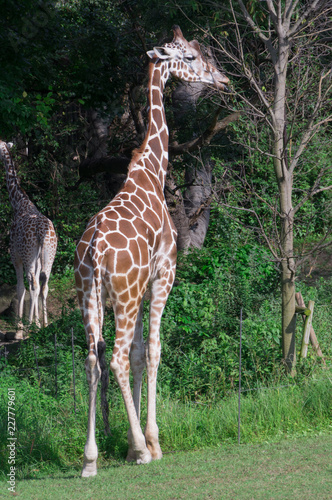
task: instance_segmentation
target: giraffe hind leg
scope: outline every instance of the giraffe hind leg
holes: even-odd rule
[[[84,459],[83,464],[82,477],[87,477],[97,475],[97,464],[98,450],[95,437],[96,423],[96,403],[98,383],[100,379],[102,384],[101,391],[103,416],[107,423],[106,430],[108,430],[108,406],[106,400],[106,396],[108,381],[108,375],[105,360],[105,349],[106,345],[102,338],[101,331],[103,321],[104,293],[100,294],[102,302],[100,311],[101,319],[98,315],[98,304],[96,286],[96,281],[91,273],[91,280],[86,287],[86,293],[78,293],[78,298],[82,313],[88,346],[89,353],[86,359],[85,364],[86,374],[89,387],[89,406],[88,421],[87,438],[84,450]],[[77,275],[76,277],[77,283],[82,286]]]
[[[96,401],[98,382],[100,378],[101,374],[98,358],[94,352],[90,350],[88,357],[86,358],[85,365],[87,379],[89,387],[89,404],[88,423],[87,440],[84,449],[84,457],[82,473],[82,477],[89,477],[97,474],[97,464],[98,450],[95,438],[96,412]]]
[[[144,298],[143,298],[140,305],[135,326],[134,336],[130,352],[130,363],[133,376],[133,398],[138,420],[140,423],[140,407],[141,399],[142,377],[145,366],[145,350],[143,336],[143,321],[142,323]],[[136,454],[133,448],[131,428],[128,429],[128,441],[129,447],[126,459],[129,462],[136,461]]]

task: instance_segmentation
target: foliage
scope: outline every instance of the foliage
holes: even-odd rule
[[[287,379],[280,368],[280,328],[278,312],[280,305],[273,296],[275,283],[270,262],[254,243],[248,241],[245,245],[233,238],[218,238],[219,246],[212,243],[216,234],[213,230],[208,239],[209,246],[203,251],[181,256],[177,276],[178,284],[173,290],[163,315],[161,331],[162,357],[158,375],[158,390],[157,415],[163,451],[199,449],[221,442],[232,443],[237,442],[237,389],[239,377],[239,311],[243,308],[242,337],[242,441],[248,443],[277,440],[284,436],[305,435],[330,429],[331,415],[330,365],[332,340],[327,302],[331,300],[331,282],[322,281],[317,287],[299,286],[306,302],[310,298],[316,301],[314,323],[328,366],[328,370],[322,370],[319,361],[312,354],[298,365],[298,380]],[[86,344],[80,313],[70,298],[74,286],[72,272],[68,271],[61,277],[53,277],[50,286],[53,295],[63,303],[62,316],[44,329],[30,331],[30,337],[21,344],[18,354],[1,360],[2,376],[0,386],[0,413],[5,416],[7,387],[15,387],[16,398],[18,478],[38,477],[61,470],[79,469],[85,440],[88,405],[88,392],[84,367]],[[122,462],[126,454],[127,418],[118,387],[111,375],[109,391],[111,436],[104,436],[101,412],[97,404],[97,439],[100,453],[99,466],[106,466],[115,459]],[[104,330],[107,347],[107,359],[110,360],[114,336],[114,320],[111,310],[107,307]],[[75,340],[76,417],[74,412],[71,331]],[[2,419],[0,448],[6,450],[6,422]],[[142,393],[142,426],[146,418],[146,394]],[[222,226],[226,221],[220,214],[213,223]],[[57,349],[57,374],[55,378],[55,334]],[[265,278],[257,283],[257,266]],[[298,321],[298,335],[302,334],[301,322]],[[4,461],[1,465],[5,472],[7,465]],[[234,231],[230,225],[228,235]],[[147,325],[145,309],[145,330]]]
[[[227,179],[232,188],[220,202],[225,206],[229,216],[238,221],[237,230],[241,231],[242,226],[251,230],[259,242],[265,245],[267,239],[274,250],[278,253],[278,209],[280,198],[277,187],[274,182],[275,178],[272,158],[267,154],[272,140],[270,132],[263,122],[252,123],[244,116],[236,123],[232,124],[232,132],[229,136],[230,141],[234,143],[233,147],[228,146],[224,147],[222,157],[215,154],[214,159],[216,166],[214,170],[216,184],[220,178]],[[305,193],[313,191],[315,180],[321,176],[322,169],[326,166],[324,176],[324,185],[329,186],[332,181],[332,170],[328,167],[331,154],[331,147],[327,135],[327,126],[315,136],[302,154],[298,170],[294,172],[294,186],[292,200],[294,207],[302,203]],[[308,244],[314,234],[316,242],[330,231],[332,220],[332,207],[331,190],[326,190],[308,198],[298,210],[294,219],[294,240],[302,240],[302,246],[298,250],[297,259],[307,254]],[[300,134],[302,125],[294,126],[293,135]],[[239,141],[248,146],[239,154]],[[229,155],[228,150],[234,154]]]
[[[3,139],[19,138],[21,145],[29,144],[29,158],[25,157],[18,148],[14,153],[21,184],[39,209],[53,220],[58,237],[58,249],[50,285],[49,301],[55,296],[61,303],[61,315],[46,329],[30,329],[30,336],[21,346],[18,355],[1,358],[0,413],[6,416],[6,391],[8,386],[16,387],[17,398],[18,461],[21,478],[80,466],[86,431],[88,393],[84,369],[86,342],[80,312],[75,308],[72,266],[75,247],[90,217],[109,202],[106,178],[99,175],[77,187],[78,163],[89,154],[86,117],[90,108],[101,109],[111,121],[122,114],[129,90],[143,83],[146,60],[143,51],[162,39],[175,21],[199,39],[202,33],[187,22],[186,15],[193,13],[202,27],[210,27],[213,33],[231,40],[230,12],[225,13],[221,30],[219,12],[210,3],[190,1],[184,14],[171,2],[108,2],[104,0],[83,0],[48,4],[21,0],[8,2],[0,20],[1,64],[3,70],[0,79],[0,134]],[[268,150],[271,138],[262,120],[250,125],[244,116],[238,123],[230,125],[226,136],[216,136],[213,146],[215,190],[224,180],[230,189],[223,192],[225,209],[213,203],[208,235],[203,249],[179,256],[176,283],[166,306],[161,325],[162,355],[158,378],[158,416],[162,446],[166,451],[204,447],[220,442],[235,442],[237,429],[237,402],[235,394],[239,380],[239,337],[241,308],[243,314],[242,333],[243,440],[250,443],[330,429],[331,421],[330,367],[332,350],[329,308],[332,286],[331,281],[322,281],[310,287],[299,281],[297,286],[305,300],[315,300],[314,324],[328,367],[324,375],[319,361],[312,353],[299,363],[296,382],[282,374],[280,346],[280,301],[276,299],[280,275],[258,230],[256,216],[243,210],[238,218],[230,206],[254,209],[271,237],[275,237],[275,226],[270,210],[278,201],[273,182],[272,160],[258,150],[244,150],[239,144],[240,138],[252,145],[254,134],[259,131],[261,150]],[[112,436],[104,437],[100,409],[96,415],[101,463],[107,464],[112,456],[122,461],[126,452],[127,417],[116,385],[112,376],[110,388]],[[326,190],[304,204],[297,214],[296,236],[300,254],[306,236],[314,237],[325,233],[331,224],[330,195]],[[332,154],[327,128],[316,135],[304,154],[300,170],[295,176],[294,205],[313,184],[318,172]],[[6,189],[4,171],[0,169],[0,283],[15,283],[15,274],[8,253],[11,210]],[[109,361],[114,340],[114,319],[111,307],[107,304],[104,327]],[[199,124],[220,102],[217,98],[212,107],[203,98],[195,118]],[[177,132],[179,139],[192,137],[194,119],[189,115]],[[266,27],[262,2],[248,2],[257,23]],[[77,416],[73,412],[72,329],[75,340],[76,398]],[[5,470],[6,421],[0,421],[1,470]],[[249,64],[257,56],[252,34],[246,33],[246,59]],[[188,156],[174,162],[175,175],[181,180]],[[110,139],[120,150],[128,132],[127,128]],[[166,98],[166,113],[173,130],[171,103],[171,86]],[[271,83],[263,60],[261,77],[267,93]],[[235,84],[248,99],[252,96],[252,90],[240,80]],[[241,104],[231,95],[228,101],[239,110]],[[144,313],[145,336],[147,332],[148,301]],[[298,317],[297,336],[302,337],[302,323]],[[55,334],[57,347],[57,380],[55,376]],[[290,81],[289,92],[292,96],[295,73]],[[294,125],[294,135],[300,132],[301,122]],[[305,88],[308,97],[313,98],[314,89]]]

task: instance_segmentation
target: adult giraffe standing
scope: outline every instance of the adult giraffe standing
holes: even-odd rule
[[[105,343],[102,336],[104,308],[107,293],[111,299],[115,316],[116,332],[111,368],[120,387],[126,408],[130,426],[128,433],[129,450],[127,460],[135,460],[139,464],[163,457],[158,440],[158,428],[156,422],[156,381],[160,355],[159,329],[162,313],[174,281],[176,261],[176,231],[168,211],[163,193],[168,161],[168,132],[163,104],[163,89],[170,74],[187,81],[201,81],[221,89],[230,81],[213,66],[205,61],[197,41],[187,42],[178,26],[175,26],[173,41],[148,52],[150,58],[148,95],[150,107],[148,129],[143,145],[133,154],[125,184],[117,195],[107,206],[91,219],[77,247],[74,264],[77,292],[84,323],[89,352],[85,364],[90,394],[87,439],[84,451],[83,477],[92,476],[97,473],[96,461],[98,454],[95,438],[95,412],[97,387],[99,379],[103,380]],[[148,399],[147,422],[143,436],[140,424],[140,404],[142,373],[145,365],[147,369]],[[149,334],[145,350],[142,332],[142,320],[143,298],[149,283],[151,288]],[[133,373],[133,397],[130,389],[129,376],[130,365]],[[102,383],[102,399],[105,391]]]
[[[10,253],[17,277],[18,316],[20,320],[16,338],[22,338],[23,334],[21,320],[23,316],[24,297],[26,292],[23,273],[25,272],[29,285],[30,299],[29,322],[35,321],[40,327],[38,305],[39,294],[41,294],[43,311],[43,326],[47,326],[47,308],[46,301],[48,293],[48,282],[57,248],[57,239],[52,222],[45,216],[40,213],[20,186],[10,152],[11,143],[6,143],[0,140],[0,159],[4,162],[6,173],[6,180],[9,198],[14,213],[10,233]]]

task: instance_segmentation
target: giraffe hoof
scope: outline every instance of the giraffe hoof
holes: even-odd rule
[[[97,469],[96,462],[85,462],[83,466],[81,477],[91,477],[97,475]]]
[[[146,443],[147,447],[151,454],[152,458],[152,460],[158,460],[162,459],[162,452],[158,439],[158,429],[156,432],[156,436],[150,435],[152,434],[147,432],[145,433]]]
[[[147,450],[141,453],[137,453],[136,463],[139,465],[146,464],[150,462],[151,462],[152,458],[150,451],[147,448]]]
[[[158,460],[162,459],[163,455],[161,450],[159,446],[159,449],[150,450],[152,458],[152,460]]]

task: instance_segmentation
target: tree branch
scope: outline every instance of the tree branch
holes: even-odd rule
[[[304,28],[303,23],[306,27],[307,26],[311,20],[311,16],[314,11],[316,10],[320,3],[323,3],[322,0],[314,0],[310,2],[309,1],[309,6],[302,14],[298,19],[296,22],[289,31],[289,36],[290,38],[296,33],[300,26],[302,30]],[[290,12],[289,20],[294,10],[295,9],[298,2],[295,2],[295,6],[294,7]]]
[[[229,115],[222,120],[218,121],[218,116],[220,115],[221,109],[216,112],[216,113],[211,124],[207,130],[202,134],[194,139],[181,144],[177,144],[176,142],[169,144],[169,155],[173,157],[184,153],[191,152],[199,148],[209,145],[213,137],[222,130],[223,130],[231,123],[239,119],[241,112],[235,112]]]
[[[294,208],[294,214],[311,198],[315,195],[319,193],[327,190],[332,189],[332,185],[320,188],[319,185],[321,180],[326,172],[327,171],[332,168],[332,167],[328,168],[322,168],[317,176],[317,177],[311,189],[309,189],[305,195]]]
[[[289,169],[290,173],[292,173],[297,165],[297,164],[302,153],[308,144],[314,136],[319,128],[324,124],[332,121],[332,115],[330,115],[325,118],[314,124],[314,122],[329,92],[331,91],[332,85],[328,87],[322,97],[322,82],[327,76],[331,74],[332,70],[330,70],[326,73],[320,76],[320,80],[318,86],[318,98],[314,109],[312,115],[309,120],[299,145],[295,154],[291,162]]]
[[[253,20],[249,14],[247,10],[242,1],[243,0],[238,0],[238,2],[242,11],[243,15],[245,19],[253,30],[256,33],[266,46],[271,56],[273,64],[275,64],[277,57],[277,53],[273,46],[271,38],[266,36]],[[271,18],[276,28],[277,22],[277,18],[275,10],[273,4],[272,0],[267,1]],[[232,12],[233,8],[231,4]]]
[[[312,248],[306,253],[302,253],[302,258],[298,259],[297,260],[297,267],[301,266],[302,264],[308,260],[308,258],[315,254],[316,252],[320,252],[329,247],[332,245],[332,241],[327,241],[325,244],[324,242],[330,235],[332,231],[332,230],[329,230],[319,242]]]

